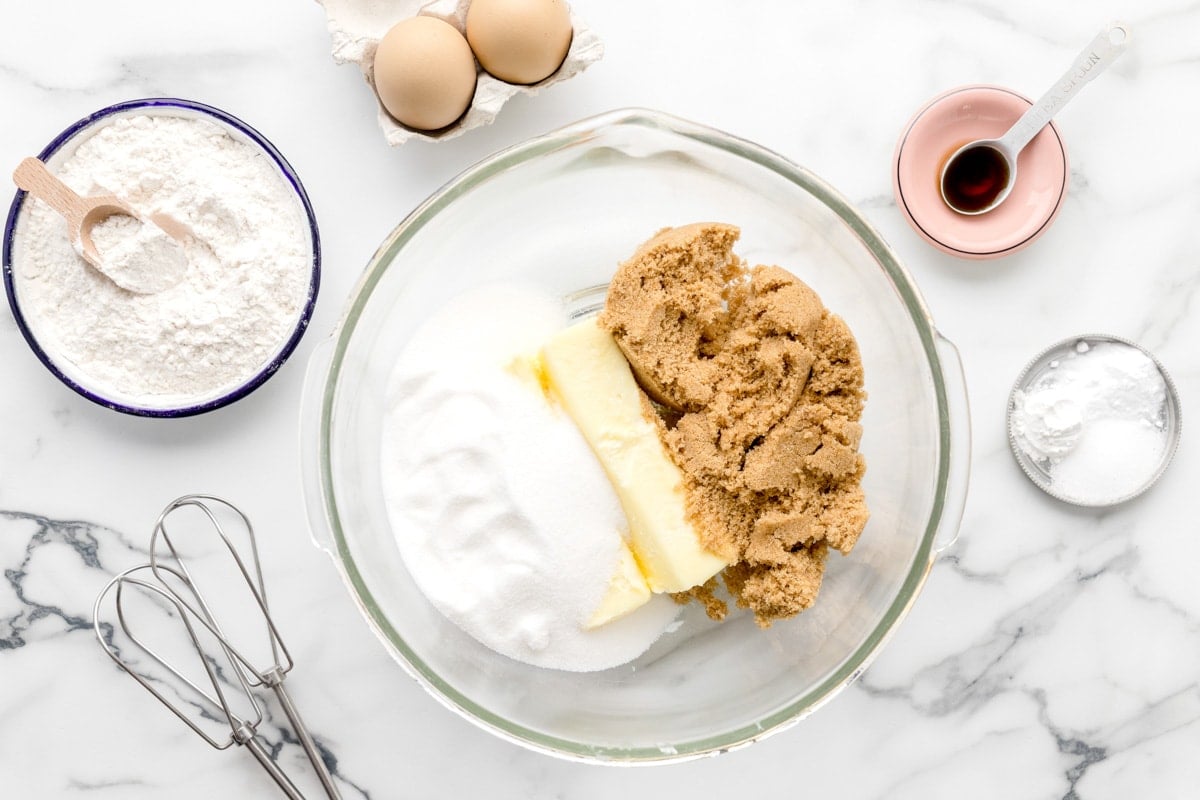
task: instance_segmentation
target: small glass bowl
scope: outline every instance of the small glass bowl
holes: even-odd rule
[[[1054,344],[1036,355],[1019,374],[1009,395],[1006,416],[1006,425],[1010,448],[1019,467],[1034,485],[1053,498],[1072,505],[1096,508],[1105,508],[1121,504],[1139,496],[1152,487],[1165,472],[1177,450],[1182,428],[1182,411],[1175,384],[1164,367],[1153,354],[1130,340],[1107,334],[1086,334],[1068,338]],[[1087,496],[1065,492],[1054,483],[1048,462],[1038,460],[1021,448],[1014,426],[1014,416],[1017,406],[1017,394],[1028,390],[1031,385],[1063,360],[1097,344],[1106,344],[1130,348],[1139,352],[1156,366],[1165,386],[1164,410],[1166,446],[1156,467],[1146,474],[1146,479],[1135,489],[1121,493],[1109,494],[1099,493]]]
[[[619,764],[673,762],[742,746],[793,724],[832,698],[862,672],[910,609],[938,552],[954,540],[966,493],[970,438],[965,389],[956,349],[937,332],[908,272],[860,212],[817,176],[760,147],[716,130],[654,112],[626,109],[595,117],[512,147],[470,168],[419,206],[382,243],[351,296],[337,332],[315,349],[307,374],[301,436],[310,523],[318,545],[331,554],[360,610],[391,655],[437,699],[479,726],[523,746],[568,759]],[[831,555],[819,601],[800,616],[761,631],[744,611],[716,624],[693,605],[641,658],[603,672],[575,673],[533,667],[501,656],[471,638],[430,605],[404,567],[384,503],[380,463],[381,426],[388,409],[387,383],[397,357],[417,328],[448,299],[482,284],[512,281],[563,298],[563,320],[593,310],[619,262],[659,228],[703,220],[737,223],[743,231],[737,252],[751,263],[783,265],[807,282],[853,329],[863,356],[868,397],[861,448],[868,465],[863,484],[872,517],[851,555]]]
[[[251,393],[277,371],[295,349],[308,325],[318,293],[321,261],[319,233],[313,209],[300,179],[281,153],[262,134],[240,119],[220,109],[193,101],[174,98],[148,98],[123,102],[97,111],[75,122],[52,140],[38,156],[52,171],[75,154],[77,147],[114,119],[123,116],[166,116],[204,119],[217,125],[236,140],[250,144],[268,158],[294,192],[307,220],[308,239],[311,248],[312,268],[307,297],[289,334],[253,375],[235,386],[215,387],[212,392],[158,405],[123,396],[97,383],[82,371],[41,344],[21,305],[18,281],[13,273],[13,255],[26,198],[26,192],[18,191],[10,208],[4,233],[2,259],[6,294],[19,330],[36,356],[55,377],[88,400],[121,413],[149,417],[187,417],[223,407]]]

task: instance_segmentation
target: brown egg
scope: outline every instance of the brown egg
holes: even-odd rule
[[[450,24],[430,16],[417,16],[400,22],[391,28],[379,43],[374,60],[374,82],[380,100],[389,113],[401,124],[423,130],[436,130],[454,123],[468,108],[474,95],[477,71],[470,47],[460,32]]]
[[[517,84],[537,83],[555,72],[565,59],[573,34],[568,6],[561,0],[471,0],[466,20],[467,40],[485,71],[504,81]]]

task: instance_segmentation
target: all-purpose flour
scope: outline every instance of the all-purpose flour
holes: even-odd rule
[[[116,194],[142,216],[164,211],[183,223],[194,234],[183,244],[188,266],[182,282],[157,294],[141,295],[125,291],[87,264],[71,245],[63,218],[43,204],[29,197],[14,243],[13,269],[21,312],[43,348],[77,380],[114,398],[157,405],[216,397],[248,381],[277,354],[290,335],[309,296],[312,266],[306,216],[292,189],[264,155],[207,120],[186,117],[134,116],[118,118],[82,143],[58,171],[59,178],[80,194]]]
[[[188,261],[184,247],[151,221],[145,221],[123,214],[114,214],[99,222],[92,228],[91,237],[105,273],[123,288],[144,293],[161,291],[176,284],[186,272]]]

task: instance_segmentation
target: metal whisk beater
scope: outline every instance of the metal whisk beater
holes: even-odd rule
[[[245,746],[290,800],[305,800],[301,792],[273,760],[256,735],[264,714],[253,689],[268,686],[274,693],[329,798],[340,800],[340,793],[294,703],[284,687],[284,680],[295,664],[270,615],[254,531],[249,519],[231,503],[210,495],[188,495],[171,502],[159,516],[150,542],[150,563],[126,570],[110,581],[98,596],[93,611],[93,625],[97,638],[111,659],[210,745],[222,750],[236,744]],[[264,668],[257,667],[227,636],[168,531],[168,519],[184,508],[196,508],[231,559],[256,604],[270,648],[272,663]],[[127,595],[138,594],[159,602],[182,625],[203,666],[209,689],[188,678],[178,667],[133,631],[127,611]],[[128,662],[113,641],[113,626],[102,621],[103,606],[111,594],[120,628],[132,644],[204,700],[213,716],[223,717],[231,729],[227,738],[215,738]],[[228,511],[248,542],[252,569],[248,568],[214,508]],[[226,689],[238,691],[246,701],[235,710]],[[200,640],[206,633],[215,643],[216,652],[208,651]],[[223,680],[228,665],[234,681]]]

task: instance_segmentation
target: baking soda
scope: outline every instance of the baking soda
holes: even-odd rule
[[[1163,461],[1169,443],[1165,380],[1155,361],[1136,348],[1115,342],[1080,343],[1052,362],[1024,388],[1014,392],[1010,427],[1014,442],[1048,477],[1051,488],[1064,498],[1080,502],[1105,504],[1137,494],[1155,475]]]

